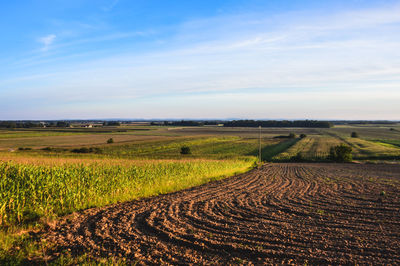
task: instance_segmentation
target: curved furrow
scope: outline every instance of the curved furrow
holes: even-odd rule
[[[244,174],[183,191],[97,209],[86,210],[74,217],[60,220],[54,229],[46,233],[45,237],[55,244],[54,253],[67,247],[76,253],[84,251],[96,256],[112,256],[123,257],[129,261],[144,264],[229,264],[250,262],[254,264],[270,263],[355,264],[400,264],[400,166],[333,164],[295,164],[271,164]]]

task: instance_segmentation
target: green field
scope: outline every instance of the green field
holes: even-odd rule
[[[58,136],[56,145],[48,146],[41,143],[28,150],[3,151],[0,155],[0,191],[2,202],[0,206],[0,223],[17,224],[34,217],[54,217],[73,211],[95,206],[101,206],[106,204],[174,191],[203,183],[213,179],[219,178],[249,169],[255,163],[258,145],[256,139],[246,139],[235,136],[150,136],[122,135],[134,139],[128,140],[111,134],[82,135],[80,131],[77,136]],[[92,145],[83,145],[66,146],[61,142],[67,138],[68,145],[72,141],[87,136]],[[97,148],[96,152],[78,153],[73,151],[84,147]],[[182,146],[190,146],[191,154],[183,155],[179,153]],[[110,136],[116,141],[111,144],[104,144]],[[42,136],[34,139],[44,138],[48,140],[54,137]],[[277,142],[268,139],[264,145]],[[102,144],[98,144],[99,138],[103,139]],[[19,143],[16,136],[13,143]],[[43,150],[43,146],[49,147]]]
[[[309,160],[320,160],[325,158],[328,156],[330,148],[334,146],[338,145],[343,142],[335,137],[317,135],[315,136],[308,136],[304,138],[299,140],[296,144],[292,146],[283,152],[275,156],[274,159],[279,160],[289,160],[299,154],[301,154],[302,158]]]
[[[15,131],[5,130],[0,131],[0,150],[5,152],[12,151],[29,156],[47,156],[87,158],[126,158],[135,159],[139,158],[160,159],[200,158],[214,159],[235,158],[242,156],[258,156],[258,128],[191,127],[130,126],[116,127],[96,128],[34,129],[24,130],[20,129]],[[298,154],[307,159],[318,160],[325,158],[329,153],[330,147],[343,143],[352,147],[354,159],[381,159],[399,156],[400,132],[397,125],[367,125],[340,125],[330,129],[306,128],[263,128],[262,136],[263,159],[267,161],[282,160],[288,160]],[[307,134],[306,138],[290,142],[284,139],[275,139],[274,137],[280,135],[286,135],[292,132],[298,135]],[[99,152],[87,154],[72,153],[73,148],[96,148]],[[179,152],[181,145],[190,146],[192,154],[182,157]],[[350,138],[351,132],[357,132],[360,138]],[[115,143],[107,145],[106,140],[113,137]],[[19,148],[33,149],[30,151],[18,151]],[[42,149],[51,147],[45,151]]]
[[[26,235],[20,232],[40,228],[53,219],[78,210],[171,192],[198,185],[246,171],[256,165],[259,145],[259,128],[191,127],[165,127],[144,125],[98,128],[80,128],[0,130],[0,260],[10,256],[25,257],[32,253],[28,247],[20,251],[15,251],[16,243]],[[263,128],[261,137],[262,159],[266,162],[295,161],[326,161],[331,147],[341,144],[351,145],[353,158],[360,161],[400,162],[400,127],[396,125],[372,125],[352,126],[346,125],[328,129],[308,128]],[[181,146],[189,146],[191,154],[180,154]],[[284,138],[290,133],[296,133],[296,138]],[[352,132],[358,132],[359,138],[350,137]],[[111,138],[115,141],[110,144],[106,142]],[[305,138],[299,138],[300,134],[306,134]]]
[[[16,223],[24,220],[24,214],[31,215],[26,209],[32,209],[41,217],[58,215],[91,206],[99,206],[120,200],[124,200],[166,192],[197,184],[192,177],[197,175],[201,183],[218,176],[231,174],[250,167],[258,155],[259,133],[258,128],[190,127],[179,127],[123,126],[102,128],[83,128],[11,130],[2,130],[0,134],[0,161],[2,161],[2,177],[0,191],[2,199],[0,208],[1,220]],[[289,161],[301,159],[307,161],[326,161],[331,148],[342,143],[352,147],[353,158],[359,160],[398,160],[400,156],[400,132],[387,125],[381,126],[350,126],[346,125],[329,129],[275,128],[263,128],[262,133],[262,157],[264,161]],[[51,183],[57,187],[66,179],[74,179],[69,174],[86,176],[87,181],[96,177],[110,176],[95,184],[99,188],[103,186],[109,190],[86,192],[92,195],[101,195],[102,203],[96,200],[80,202],[80,206],[68,204],[61,207],[50,207],[43,203],[37,203],[41,211],[35,207],[28,205],[18,197],[18,188],[10,186],[18,184],[22,195],[36,195],[35,190],[45,193],[39,184],[47,174],[39,174],[44,173],[51,173]],[[126,180],[147,180],[151,176],[153,192],[146,194],[138,191],[139,183],[135,183],[135,193],[122,187],[134,186]],[[175,178],[171,173],[180,171],[188,180],[179,179],[170,181],[178,183],[170,187],[160,180],[169,176]],[[61,201],[69,202],[75,194],[79,195],[78,191],[71,188],[67,189],[72,192]],[[20,184],[27,184],[27,176],[38,183],[29,183],[33,190],[27,190]],[[182,146],[190,146],[191,154],[183,155],[179,153]],[[111,180],[122,188],[117,192],[108,185],[107,180]],[[292,132],[298,135],[295,139],[274,138],[287,135]],[[181,165],[196,165],[195,169],[182,168]],[[356,131],[360,138],[351,138],[350,133]],[[70,186],[86,187],[80,183],[72,182]],[[79,153],[80,148],[89,149],[89,152]],[[109,138],[114,138],[114,143],[110,144],[106,143]],[[308,134],[303,138],[299,138],[299,134]],[[223,172],[226,166],[231,172]],[[162,187],[153,186],[154,181]],[[137,169],[137,174],[133,174],[132,169]],[[156,171],[157,166],[164,170]],[[141,182],[140,186],[144,189],[145,185]],[[30,198],[28,202],[37,202]],[[156,172],[147,171],[151,168]],[[194,175],[188,175],[188,171]]]
[[[385,160],[386,159],[393,159],[400,158],[400,147],[395,145],[396,141],[387,141],[383,140],[377,141],[372,141],[359,138],[326,136],[320,136],[308,136],[305,138],[300,140],[294,145],[289,148],[285,151],[272,158],[278,161],[287,161],[299,154],[304,159],[308,161],[320,161],[325,159],[328,157],[331,147],[342,144],[352,147],[353,158],[358,160],[379,159]]]
[[[376,140],[374,141],[382,145],[389,147],[400,147],[400,140],[387,140],[384,139],[380,140]]]

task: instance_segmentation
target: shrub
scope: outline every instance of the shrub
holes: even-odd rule
[[[79,148],[71,150],[72,152],[77,153],[89,153],[90,151],[90,149],[86,147],[81,147],[83,148]]]
[[[352,132],[351,135],[352,138],[358,138],[359,136],[357,132]]]
[[[277,135],[279,136],[275,136],[272,138],[281,139],[286,139],[290,137],[287,135]]]
[[[294,156],[291,157],[291,161],[298,162],[302,162],[304,159],[303,155],[299,152],[300,153],[298,153]]]
[[[301,137],[302,139],[306,137],[307,135],[303,133],[303,134],[300,135],[300,139]]]
[[[28,150],[32,150],[32,148],[26,147],[28,148],[20,147],[17,149],[21,151]]]
[[[330,152],[329,159],[338,162],[351,162],[352,160],[352,156],[351,151],[352,153],[352,149],[351,147],[344,144],[339,145],[334,147],[331,147]]]
[[[71,125],[67,122],[63,121],[59,121],[56,123],[56,127],[68,127]]]
[[[114,143],[114,142],[113,138],[109,138],[107,141],[108,144]]]
[[[76,153],[96,153],[98,154],[102,152],[102,150],[101,149],[97,147],[93,148],[94,147],[86,148],[88,147],[84,147],[80,148],[72,149],[71,152]]]
[[[105,121],[107,122],[103,122],[103,126],[120,126],[121,124],[120,122],[116,121]]]
[[[182,146],[181,149],[180,153],[183,154],[191,154],[191,152],[190,147],[186,146]]]
[[[291,138],[296,138],[296,134],[294,133],[290,133],[288,137]]]

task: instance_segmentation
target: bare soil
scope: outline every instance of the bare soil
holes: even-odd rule
[[[312,164],[269,164],[245,174],[175,193],[94,209],[90,209],[60,220],[41,236],[54,244],[54,249],[47,251],[54,256],[66,248],[76,255],[87,253],[95,257],[118,257],[141,264],[265,264],[275,263],[296,264],[400,264],[400,165]]]
[[[66,148],[73,147],[79,147],[83,145],[106,145],[108,138],[113,138],[116,143],[107,145],[109,146],[118,145],[125,142],[140,142],[160,140],[168,138],[164,136],[152,136],[130,135],[97,134],[89,135],[81,135],[77,135],[61,136],[46,136],[32,137],[10,138],[0,139],[0,150],[4,150],[12,148],[17,149],[20,147],[42,148],[49,147],[62,147]]]

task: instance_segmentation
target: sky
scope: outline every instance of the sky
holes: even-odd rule
[[[204,0],[200,1],[168,0],[22,0],[0,2],[0,120],[17,120],[133,118],[221,119],[232,118],[261,119],[319,119],[400,120],[400,1],[386,0],[317,0]]]

